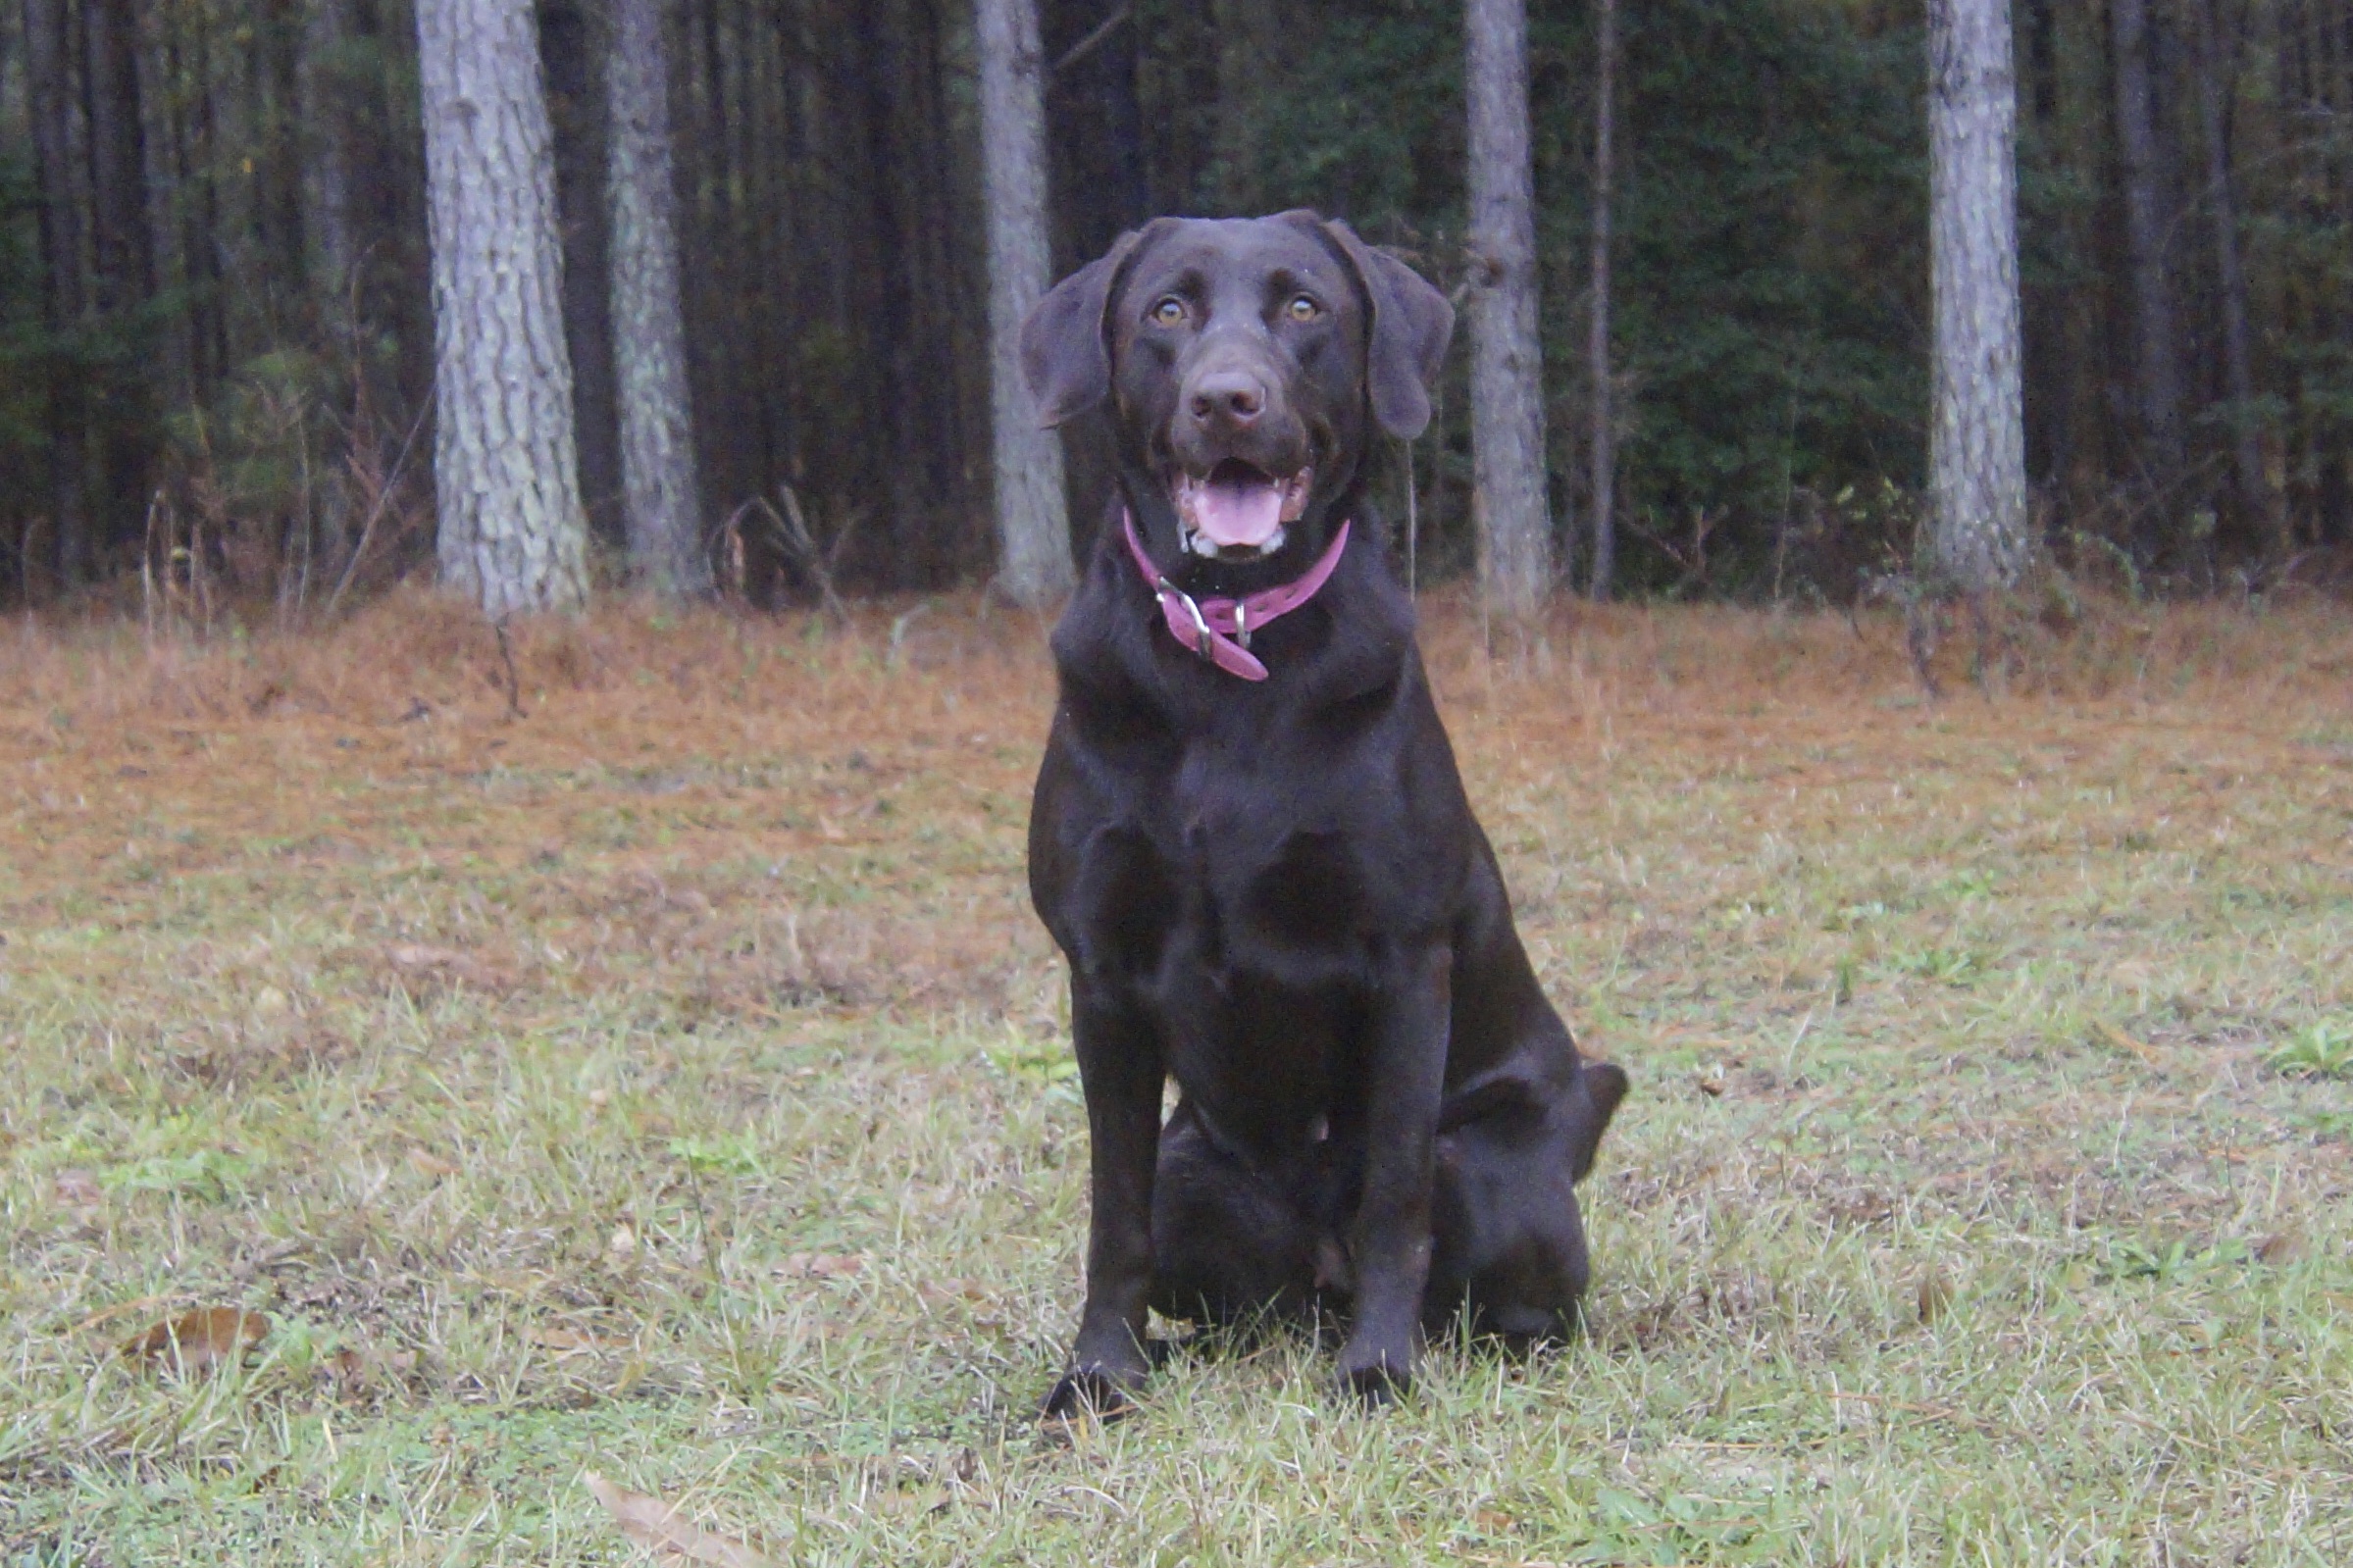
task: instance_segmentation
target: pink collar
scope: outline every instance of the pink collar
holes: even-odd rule
[[[1237,598],[1221,597],[1197,600],[1175,587],[1151,561],[1142,545],[1130,514],[1123,510],[1123,527],[1129,551],[1147,585],[1154,591],[1168,629],[1178,641],[1226,672],[1253,683],[1269,679],[1266,667],[1248,651],[1251,633],[1312,599],[1334,572],[1349,538],[1350,527],[1345,520],[1321,558],[1300,579]]]

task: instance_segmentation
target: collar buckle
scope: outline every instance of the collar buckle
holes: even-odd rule
[[[1156,589],[1163,595],[1173,594],[1188,614],[1196,632],[1196,653],[1204,660],[1214,662],[1212,647],[1214,634],[1197,601],[1190,595],[1175,586],[1164,575],[1157,579]],[[1248,645],[1246,636],[1241,643],[1246,649]]]

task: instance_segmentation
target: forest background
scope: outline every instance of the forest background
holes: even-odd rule
[[[431,554],[433,341],[415,21],[407,0],[26,0],[0,35],[0,596],[26,603],[161,569],[300,611],[393,580]],[[2028,466],[2041,534],[2062,560],[2141,586],[2206,591],[2327,572],[2353,535],[2353,12],[2330,0],[2024,0],[2016,8]],[[1613,329],[1622,588],[1842,601],[1909,557],[1924,480],[1928,355],[1924,88],[1918,10],[1885,0],[1654,0],[1620,19]],[[668,16],[688,345],[703,520],[713,538],[751,500],[799,502],[809,548],[762,527],[724,560],[735,587],[765,603],[812,594],[812,560],[863,589],[928,589],[985,578],[991,566],[986,266],[972,16],[946,0],[683,0]],[[1144,216],[1320,207],[1458,289],[1465,275],[1461,11],[1431,0],[1328,7],[1296,0],[1049,0],[1043,6],[1055,268],[1076,267]],[[1582,452],[1595,53],[1587,5],[1534,0],[1529,44],[1555,554],[1574,576],[1587,487]],[[603,22],[583,0],[548,0],[537,12],[554,136],[582,493],[615,562],[622,530],[606,247]],[[1458,347],[1436,426],[1412,453],[1418,568],[1426,581],[1471,563],[1470,438]],[[1071,466],[1074,529],[1089,531],[1100,471],[1082,447]],[[1405,513],[1407,467],[1392,457],[1388,511]]]
[[[1054,686],[1038,622],[975,588],[996,570],[991,400],[980,44],[963,0],[680,0],[665,21],[700,530],[729,599],[507,619],[428,584],[439,472],[423,124],[408,0],[19,0],[0,8],[0,1563],[614,1563],[631,1542],[723,1563],[2353,1562],[2353,617],[2316,592],[2353,569],[2353,10],[2341,0],[2019,0],[2026,455],[2052,574],[1937,648],[1930,614],[1782,612],[1892,585],[1918,613],[1930,358],[1925,7],[1790,0],[1529,6],[1553,559],[1590,584],[1587,415],[1611,392],[1624,604],[1556,608],[1528,658],[1497,657],[1483,595],[1423,593],[1426,667],[1539,976],[1591,1049],[1636,1078],[1583,1198],[1599,1260],[1587,1344],[1521,1360],[1440,1345],[1413,1401],[1374,1418],[1332,1404],[1311,1339],[1171,1345],[1144,1420],[1038,1425],[1078,1307],[1088,1140],[1059,961],[1022,901],[1028,791]],[[1509,5],[1054,1],[1045,7],[1054,267],[1075,266],[1145,213],[1321,206],[1467,298],[1465,21]],[[601,583],[644,582],[621,508],[612,166],[609,24],[643,0],[556,0],[496,40],[548,84],[574,456],[526,469],[587,498]],[[1422,582],[1466,575],[1474,547],[1466,343],[1428,432],[1378,481]],[[1611,379],[1586,373],[1603,17],[1618,16]],[[1071,526],[1101,477],[1080,440]]]

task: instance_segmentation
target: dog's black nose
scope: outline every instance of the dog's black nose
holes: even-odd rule
[[[1193,418],[1205,424],[1222,419],[1237,425],[1246,425],[1255,420],[1264,409],[1266,396],[1264,384],[1255,377],[1243,371],[1223,371],[1204,375],[1195,383],[1190,405]]]

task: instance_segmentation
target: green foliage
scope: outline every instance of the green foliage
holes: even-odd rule
[[[2266,1064],[2283,1076],[2319,1079],[2353,1079],[2353,1029],[2338,1023],[2324,1021],[2302,1030],[2266,1055]]]
[[[45,468],[45,363],[55,349],[43,321],[43,284],[38,242],[38,210],[25,148],[0,141],[0,517],[28,512],[39,504],[34,493]],[[23,567],[16,557],[26,542],[16,529],[0,529],[0,566],[8,578],[17,578]]]
[[[1659,593],[1847,598],[1910,559],[1923,478],[1928,359],[1923,45],[1918,5],[1884,0],[1656,0],[1621,15],[1612,293],[1623,585]],[[412,7],[359,8],[333,38],[302,10],[163,0],[140,23],[137,122],[148,126],[153,280],[146,299],[50,328],[22,57],[0,87],[0,568],[41,529],[59,480],[78,498],[99,570],[135,561],[148,496],[233,509],[278,553],[307,526],[330,556],[341,511],[301,471],[339,473],[350,447],[397,449],[429,400],[434,354]],[[911,587],[979,566],[987,422],[970,8],[812,0],[694,0],[678,14],[673,75],[699,451],[714,517],[789,481],[824,517],[850,521],[844,581]],[[2020,221],[2029,471],[2063,563],[2157,594],[2353,539],[2353,124],[2330,7],[2296,3],[2220,11],[2232,207],[2254,348],[2249,395],[2233,395],[2222,353],[2216,184],[2205,171],[2195,48],[2164,50],[2159,136],[2174,173],[2164,240],[2182,317],[2189,472],[2156,495],[2138,430],[2104,13],[2041,2],[2020,8]],[[1090,45],[1048,90],[1061,259],[1073,262],[1148,212],[1260,213],[1303,204],[1344,216],[1458,294],[1464,278],[1463,17],[1458,0],[1049,2],[1049,53]],[[1554,516],[1572,566],[1585,530],[1595,66],[1592,0],[1529,0],[1529,72]],[[615,463],[599,312],[601,156],[593,29],[571,0],[540,8],[566,238],[584,472]],[[1414,457],[1423,580],[1471,561],[1470,437],[1459,352]],[[326,280],[310,183],[324,151],[342,158],[352,279]],[[2265,496],[2238,493],[2235,440],[2253,434]],[[1404,512],[1404,468],[1389,455],[1380,510]]]
[[[1916,487],[1922,472],[1926,390],[1924,201],[1918,31],[1908,25],[1871,32],[1854,12],[1806,0],[1679,0],[1629,10],[1620,268],[1621,369],[1632,393],[1623,483],[1633,511],[1662,527],[1699,507],[1725,511],[1743,579],[1762,575],[1775,526],[1789,515],[1798,489],[1823,494],[1878,481]],[[1548,233],[1566,228],[1566,215],[1553,207]]]
[[[1917,488],[1924,463],[1925,367],[1924,150],[1918,25],[1882,25],[1873,9],[1806,0],[1671,0],[1626,13],[1618,122],[1614,368],[1627,391],[1620,492],[1640,531],[1679,534],[1695,508],[1708,514],[1720,545],[1706,586],[1765,588],[1776,539],[1807,495]],[[1233,120],[1192,191],[1188,210],[1258,212],[1303,205],[1345,216],[1453,289],[1461,281],[1464,186],[1460,6],[1427,0],[1360,6],[1277,8],[1276,68],[1253,76],[1219,106]],[[1581,520],[1594,114],[1590,6],[1541,2],[1530,7],[1530,75],[1555,514],[1564,534]],[[1443,571],[1470,559],[1467,404],[1458,380],[1441,399],[1438,430],[1424,444],[1438,493],[1424,495],[1424,549]],[[1879,546],[1890,520],[1816,507],[1828,531]],[[1637,550],[1628,563],[1636,583],[1674,581],[1668,552]],[[1854,572],[1841,556],[1823,590],[1851,593]]]

